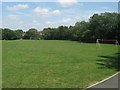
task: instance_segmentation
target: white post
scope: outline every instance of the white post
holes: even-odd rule
[[[119,44],[119,43],[116,39],[116,46],[120,45]]]
[[[97,39],[96,43],[97,44],[95,45],[100,47],[99,39]]]

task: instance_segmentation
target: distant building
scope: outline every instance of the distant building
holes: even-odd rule
[[[39,35],[43,35],[43,31],[39,31],[37,32]]]
[[[24,32],[22,35],[22,37],[24,37],[26,33]]]

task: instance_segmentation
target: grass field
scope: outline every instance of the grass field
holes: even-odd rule
[[[3,48],[3,62],[2,66],[3,70],[3,88],[84,88],[97,82],[117,72],[115,68],[108,68],[103,65],[97,64],[101,62],[99,61],[107,59],[101,56],[105,56],[110,57],[115,57],[118,50],[118,48],[114,45],[102,44],[101,47],[96,47],[96,44],[86,43],[82,43],[69,41],[45,40],[18,40],[12,41],[4,41],[2,42]]]

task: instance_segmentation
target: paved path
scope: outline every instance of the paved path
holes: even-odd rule
[[[120,90],[120,77],[120,73],[118,73],[114,75],[115,76],[109,77],[109,78],[97,83],[98,84],[95,84],[91,86],[87,89],[85,90],[93,90],[91,89],[96,90],[93,88],[105,88],[103,89],[108,88],[110,89],[110,88],[115,88],[113,89],[116,90]],[[116,87],[117,89],[115,89]],[[110,90],[114,90],[112,89]],[[118,89],[118,88],[119,88],[119,89]]]

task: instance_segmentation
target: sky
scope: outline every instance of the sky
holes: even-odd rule
[[[106,12],[118,12],[118,3],[116,2],[78,2],[77,0],[73,0],[70,2],[62,2],[59,0],[56,2],[2,2],[2,22],[1,21],[0,19],[0,23],[2,23],[3,28],[9,28],[14,30],[21,29],[24,31],[26,31],[30,29],[31,28],[35,28],[38,30],[43,30],[44,28],[51,27],[57,27],[61,25],[68,26],[72,25],[72,26],[77,22],[85,20],[85,21],[89,21],[90,17],[95,13],[99,13],[98,14]]]

